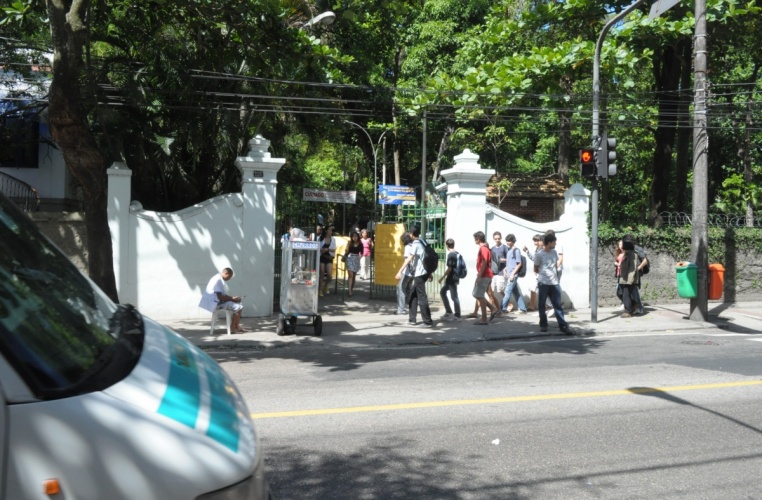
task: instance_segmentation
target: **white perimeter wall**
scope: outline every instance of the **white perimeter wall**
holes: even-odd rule
[[[259,136],[251,141],[248,156],[236,159],[236,166],[242,171],[243,181],[242,192],[223,195],[176,212],[164,213],[143,210],[139,202],[130,202],[130,171],[122,164],[115,164],[109,171],[109,221],[114,253],[114,268],[120,302],[133,304],[145,315],[157,320],[209,318],[209,313],[198,307],[202,291],[211,277],[225,267],[232,267],[235,276],[226,284],[230,294],[244,296],[244,317],[270,316],[273,308],[275,198],[278,170],[285,163],[285,159],[271,158],[267,150],[270,143]]]
[[[455,239],[455,248],[463,255],[469,271],[467,277],[460,281],[459,294],[462,311],[471,311],[476,300],[471,296],[476,273],[476,258],[478,249],[474,242],[473,234],[477,231],[484,231],[488,246],[495,246],[491,235],[496,231],[501,231],[504,241],[506,234],[515,234],[520,250],[525,245],[531,249],[533,235],[552,229],[557,233],[558,245],[563,246],[564,261],[561,285],[565,305],[580,308],[590,307],[589,255],[589,238],[587,232],[587,216],[590,193],[580,184],[573,185],[565,193],[564,215],[557,221],[546,223],[534,223],[502,211],[486,202],[486,184],[496,171],[480,167],[478,156],[467,149],[455,158],[455,165],[440,174],[447,184],[447,206],[446,237]],[[534,284],[533,264],[528,263],[527,277],[519,279],[519,287],[528,304],[529,296]]]
[[[273,310],[275,196],[277,184],[277,173],[286,159],[270,158],[269,142],[259,136],[251,140],[248,156],[237,158],[236,163],[243,176],[242,192],[223,195],[177,212],[162,213],[143,210],[139,202],[130,202],[130,171],[123,164],[115,164],[109,171],[109,222],[113,245],[115,273],[120,302],[133,304],[143,313],[156,320],[209,318],[209,313],[197,307],[202,290],[213,275],[225,267],[231,267],[236,275],[227,284],[230,294],[244,296],[244,317],[270,316]],[[590,193],[580,184],[572,185],[565,194],[565,213],[558,221],[539,224],[524,220],[486,204],[486,184],[495,171],[480,168],[477,155],[467,150],[455,158],[455,167],[442,172],[448,192],[447,236],[456,239],[456,249],[463,254],[469,269],[468,276],[460,282],[462,311],[470,311],[475,301],[470,292],[473,287],[477,249],[473,242],[473,232],[480,230],[485,231],[487,242],[492,246],[492,233],[497,230],[503,234],[514,233],[519,247],[531,247],[533,235],[553,228],[564,253],[564,269],[561,283],[565,305],[580,308],[589,307],[589,238],[587,232],[587,215]],[[529,264],[528,277],[520,279],[519,285],[527,301],[533,285],[533,266]]]
[[[561,285],[565,307],[589,308],[590,300],[589,267],[590,258],[589,237],[587,233],[587,216],[589,192],[579,183],[570,187],[565,194],[565,213],[558,221],[543,223],[536,223],[522,219],[489,205],[486,210],[487,241],[493,246],[492,234],[496,231],[501,231],[504,242],[506,234],[514,234],[518,248],[522,250],[525,245],[530,251],[534,251],[532,235],[541,234],[550,229],[555,231],[557,239],[557,250],[563,249],[564,258]],[[532,262],[528,261],[527,276],[519,279],[519,287],[528,306],[529,297],[535,282]],[[580,213],[579,208],[585,209]]]

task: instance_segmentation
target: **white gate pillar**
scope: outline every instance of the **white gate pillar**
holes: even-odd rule
[[[492,169],[483,169],[479,164],[479,156],[466,149],[461,154],[454,157],[455,164],[452,168],[442,171],[441,175],[447,183],[447,204],[446,237],[455,240],[455,247],[463,256],[468,269],[468,276],[460,281],[459,294],[461,309],[464,314],[470,313],[476,300],[471,295],[476,274],[476,258],[478,249],[474,242],[473,234],[477,231],[486,231],[486,190],[488,181],[496,172]],[[491,241],[490,235],[486,235],[488,246]]]
[[[107,190],[107,215],[112,244],[113,263],[117,293],[121,303],[136,304],[136,293],[134,280],[129,280],[129,273],[130,223],[129,210],[131,195],[131,181],[132,171],[122,162],[114,162],[107,172],[108,179]]]
[[[242,244],[242,269],[233,269],[239,279],[235,286],[244,296],[244,316],[249,317],[270,316],[273,311],[274,288],[273,290],[275,211],[276,201],[277,173],[286,162],[285,158],[272,158],[268,150],[271,142],[258,135],[249,141],[249,151],[246,156],[238,157],[235,162],[242,174],[243,212],[241,226],[244,240]]]

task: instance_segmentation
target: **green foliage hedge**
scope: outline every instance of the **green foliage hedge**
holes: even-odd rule
[[[650,251],[674,256],[676,261],[688,259],[690,254],[692,231],[691,226],[676,227],[670,226],[655,228],[643,225],[615,225],[603,222],[599,224],[598,235],[600,247],[610,246],[614,247],[624,234],[632,234],[639,243]],[[733,227],[727,228],[709,227],[708,232],[708,262],[725,262],[728,249],[735,249],[735,252],[757,254],[762,252],[762,228],[756,227]]]

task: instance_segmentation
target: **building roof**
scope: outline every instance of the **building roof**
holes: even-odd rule
[[[563,198],[564,194],[567,188],[559,177],[555,174],[550,176],[544,177],[497,175],[491,179],[494,180],[506,178],[513,184],[504,198],[533,198],[554,199]],[[494,199],[498,198],[498,189],[488,184],[487,191],[487,199]]]

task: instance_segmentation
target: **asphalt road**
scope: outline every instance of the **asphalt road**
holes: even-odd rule
[[[589,498],[624,499],[682,498],[699,499],[762,499],[762,337],[721,333],[713,332],[503,341],[377,349],[324,348],[317,346],[211,353],[232,375],[247,400],[265,450],[268,478],[277,499],[585,499]]]

